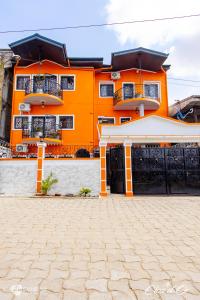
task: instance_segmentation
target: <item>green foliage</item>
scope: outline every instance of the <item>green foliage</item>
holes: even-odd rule
[[[91,191],[91,189],[89,188],[83,188],[85,187],[81,188],[79,194],[80,196],[84,196],[85,197],[90,195]]]
[[[42,180],[42,193],[45,195],[47,195],[48,191],[49,192],[53,185],[57,183],[59,181],[57,180],[59,179],[53,178],[53,173],[51,172],[49,176],[44,180]]]

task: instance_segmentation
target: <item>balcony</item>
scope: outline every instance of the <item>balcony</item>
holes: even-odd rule
[[[49,122],[45,123],[43,123],[42,126],[35,126],[35,124],[34,123],[26,124],[22,129],[22,139],[23,143],[28,144],[35,144],[41,140],[51,145],[57,144],[61,144],[62,138],[62,130],[59,125],[54,124],[54,125],[49,126]]]
[[[159,88],[158,84],[146,84],[142,85],[142,84],[135,85],[127,84],[127,86],[120,89],[114,93],[113,100],[114,110],[137,110],[141,104],[143,104],[145,110],[156,110],[160,107]]]
[[[60,86],[55,79],[44,78],[42,79],[33,79],[29,80],[26,82],[24,103],[28,103],[32,105],[61,105],[63,104],[62,95],[62,90]]]

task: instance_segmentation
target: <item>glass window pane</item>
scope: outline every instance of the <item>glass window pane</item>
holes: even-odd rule
[[[25,86],[27,81],[30,80],[30,76],[17,76],[17,80],[16,87],[17,90],[25,90]]]
[[[61,76],[61,89],[66,90],[74,90],[74,76]]]
[[[19,116],[21,117],[15,117],[14,124],[14,128],[17,129],[23,129],[21,128],[25,129],[28,129],[28,117],[22,116],[24,117]]]
[[[113,97],[113,91],[114,93],[113,84],[100,84],[100,96],[103,97]]]
[[[131,120],[131,117],[124,117],[122,118],[121,119],[121,123],[123,123],[127,122]]]
[[[126,83],[128,84],[124,84],[123,87],[123,98],[126,99],[131,99],[133,98],[134,90],[134,85],[130,83]]]
[[[59,121],[60,127],[63,129],[73,129],[73,116],[60,116]]]
[[[105,118],[107,117],[103,118],[99,117],[101,118],[98,118],[99,125],[100,124],[114,124],[114,118]]]
[[[153,98],[158,98],[158,84],[146,84],[144,85],[145,91],[145,96]]]

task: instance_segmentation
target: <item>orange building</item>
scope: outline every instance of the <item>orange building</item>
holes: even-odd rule
[[[80,149],[87,149],[90,154],[99,146],[98,123],[119,124],[145,116],[151,113],[164,117],[168,115],[167,79],[166,73],[170,66],[163,64],[167,58],[166,54],[142,48],[112,53],[111,65],[105,65],[102,58],[77,58],[69,57],[64,44],[49,39],[38,34],[36,34],[10,44],[10,49],[18,56],[18,61],[14,69],[14,80],[12,106],[12,119],[10,143],[19,153],[26,151],[30,156],[35,154],[37,142],[42,140],[47,143],[46,154],[52,156],[74,155]]]

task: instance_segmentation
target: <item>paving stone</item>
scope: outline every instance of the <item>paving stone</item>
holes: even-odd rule
[[[88,296],[87,298],[87,293],[81,293],[69,290],[68,291],[64,291],[64,296],[63,300],[87,300]]]
[[[83,279],[76,279],[72,280],[68,279],[70,280],[65,280],[63,284],[63,288],[67,290],[73,290],[79,292],[84,292],[85,290],[85,280]]]
[[[86,280],[85,287],[86,285],[86,289],[91,289],[96,290],[102,292],[107,292],[107,280],[105,279],[96,279],[94,280]]]
[[[89,294],[89,300],[112,300],[112,297],[110,293],[105,293],[93,292]]]

